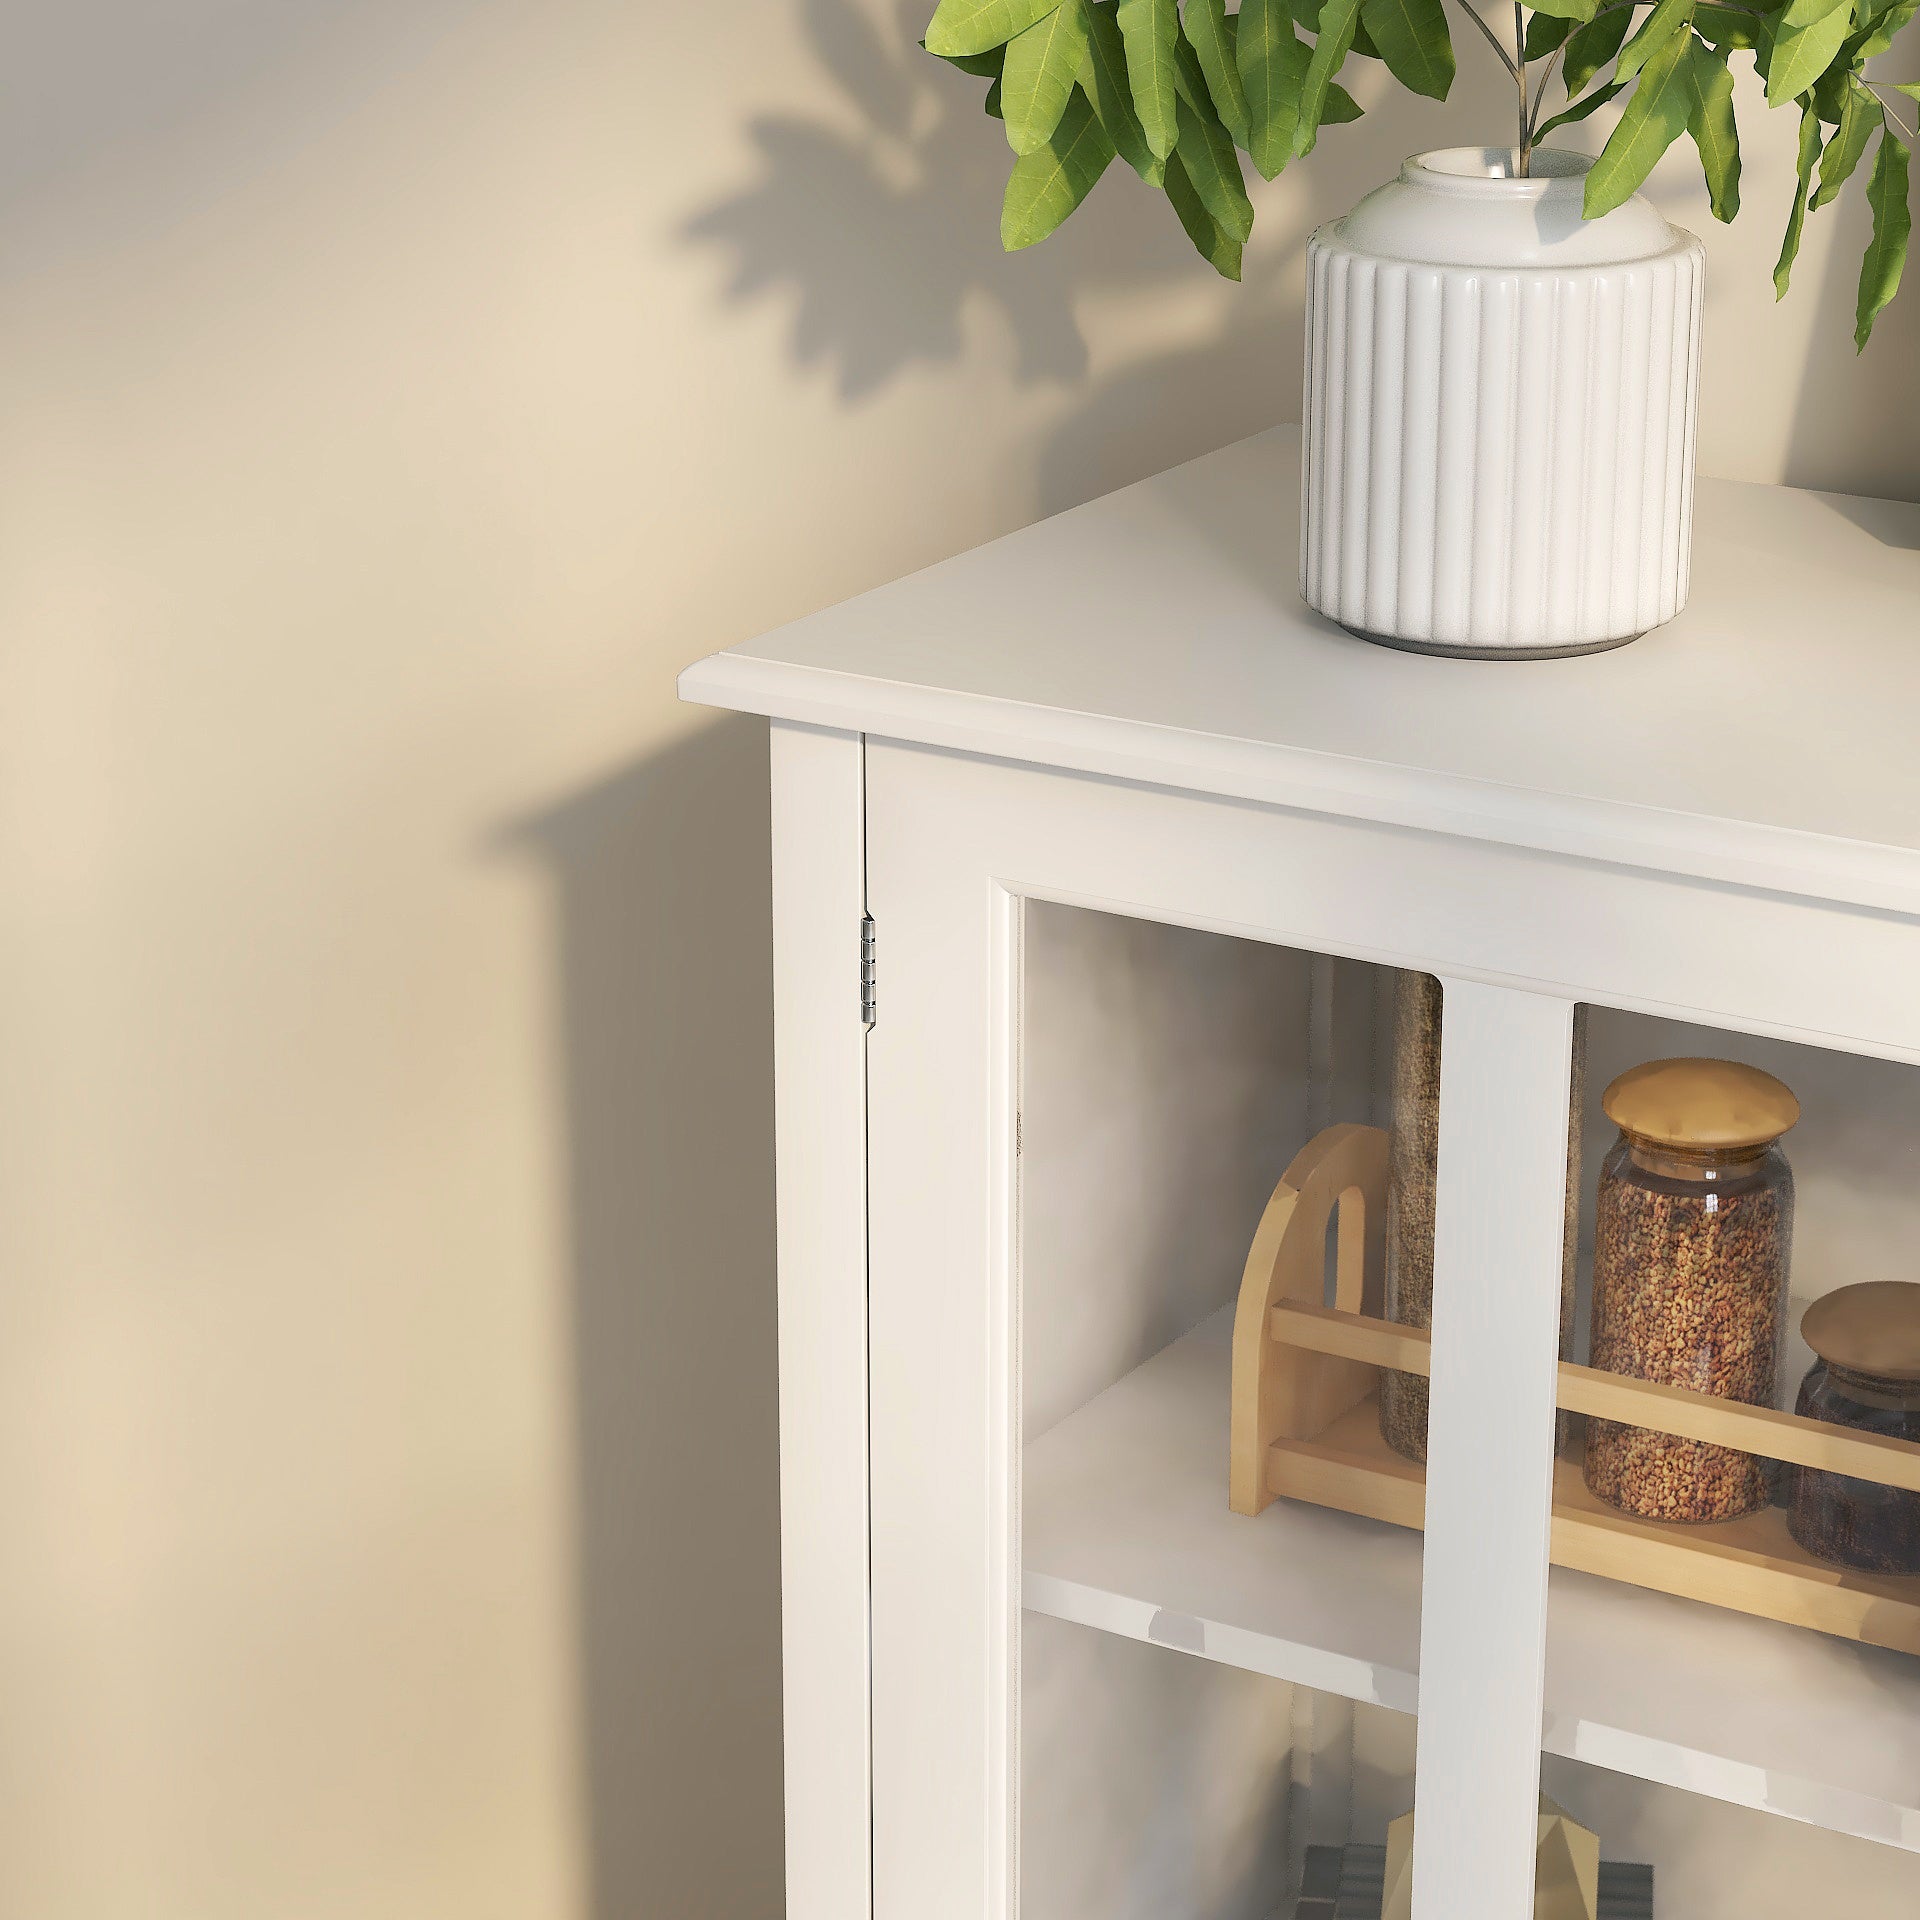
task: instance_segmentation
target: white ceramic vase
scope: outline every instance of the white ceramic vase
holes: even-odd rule
[[[1302,597],[1355,634],[1413,650],[1480,658],[1553,657],[1614,647],[1672,618],[1687,598],[1704,249],[1639,196],[1591,222],[1581,218],[1586,155],[1536,150],[1531,177],[1516,177],[1512,150],[1469,148],[1424,154],[1309,242],[1301,551]]]

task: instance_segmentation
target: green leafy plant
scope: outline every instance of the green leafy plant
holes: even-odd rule
[[[1349,59],[1378,60],[1408,90],[1444,100],[1456,73],[1448,0],[1242,0],[1236,13],[1210,0],[940,0],[923,43],[929,52],[989,82],[985,111],[1001,120],[1015,157],[1002,211],[1001,238],[1009,251],[1036,244],[1076,210],[1116,157],[1166,197],[1197,250],[1224,276],[1237,280],[1254,218],[1239,155],[1269,181],[1315,146],[1321,127],[1358,118],[1362,109],[1338,81]],[[1507,40],[1466,0],[1451,0],[1507,70],[1515,90],[1517,171],[1527,173],[1538,140],[1624,97],[1618,119],[1585,181],[1584,213],[1592,218],[1624,203],[1683,133],[1696,145],[1715,218],[1730,222],[1740,210],[1741,156],[1733,109],[1733,59],[1750,56],[1770,107],[1796,107],[1800,117],[1796,183],[1774,281],[1784,296],[1808,213],[1832,202],[1874,152],[1865,187],[1873,225],[1860,276],[1855,341],[1862,349],[1900,282],[1909,240],[1910,123],[1890,96],[1920,99],[1920,87],[1873,81],[1866,70],[1920,11],[1920,0],[1543,0],[1531,10],[1515,3]],[[1565,103],[1545,113],[1557,75]]]

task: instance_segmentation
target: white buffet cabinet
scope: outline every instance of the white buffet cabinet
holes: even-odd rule
[[[1264,1920],[1283,1912],[1307,1841],[1373,1840],[1419,1794],[1415,1920],[1525,1920],[1541,1781],[1620,1857],[1654,1862],[1662,1920],[1920,1912],[1920,1660],[1547,1566],[1566,1120],[1575,1007],[1590,1007],[1589,1101],[1622,1066],[1667,1053],[1716,1052],[1766,1065],[1801,1095],[1793,1307],[1847,1282],[1920,1274],[1920,508],[1702,481],[1690,609],[1632,648],[1583,661],[1477,665],[1361,645],[1303,608],[1295,589],[1298,434],[1280,428],[698,664],[681,681],[686,698],[772,719],[789,1920]],[[1226,1506],[1227,1338],[1240,1267],[1266,1195],[1296,1149],[1330,1119],[1385,1121],[1385,1000],[1395,968],[1431,971],[1445,987],[1426,1535],[1283,1500],[1251,1520]],[[1594,1108],[1581,1180],[1587,1217],[1606,1133]],[[1789,1404],[1807,1355],[1794,1340],[1780,1387]]]

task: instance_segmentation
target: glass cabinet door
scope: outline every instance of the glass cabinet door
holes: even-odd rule
[[[1686,1889],[1685,1920],[1775,1920],[1755,1898],[1830,1872],[1910,1906],[1920,1837],[1920,1661],[1739,1608],[1740,1549],[1652,1540],[1685,1574],[1643,1575],[1648,1540],[1598,1512],[1567,1516],[1586,1416],[1622,1389],[1588,1373],[1593,1189],[1614,1132],[1598,1102],[1616,1072],[1681,1040],[1830,1080],[1817,1137],[1822,1292],[1876,1262],[1830,1203],[1848,1177],[1849,1086],[1865,1087],[1884,1148],[1874,1174],[1886,1219],[1913,1218],[1920,1108],[1900,1127],[1920,1069],[1856,1058],[1874,1047],[1920,1060],[1920,1021],[1885,986],[1901,930],[1850,924],[1845,1002],[1862,1033],[1813,1072],[1795,1045],[1730,1030],[1800,1034],[1834,1002],[1814,909],[1364,826],[875,742],[866,746],[866,905],[877,931],[878,1015],[867,1038],[874,1912],[878,1920],[1080,1920],[1080,1915],[1332,1920],[1410,1871],[1416,1920],[1527,1920],[1539,1873],[1579,1873],[1591,1829],[1611,1914],[1640,1897],[1649,1864]],[[1684,1033],[1631,1008],[1695,1008],[1719,998],[1727,1028]],[[1402,1815],[1420,1809],[1410,1868]]]

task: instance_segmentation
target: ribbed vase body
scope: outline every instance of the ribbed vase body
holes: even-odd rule
[[[1314,235],[1309,248],[1301,576],[1306,602],[1354,632],[1422,650],[1477,655],[1555,655],[1614,646],[1674,617],[1688,587],[1703,250],[1641,201],[1595,222],[1579,222],[1579,173],[1572,168],[1537,181],[1457,175],[1430,189],[1425,169],[1448,154],[1410,161],[1399,182]]]

